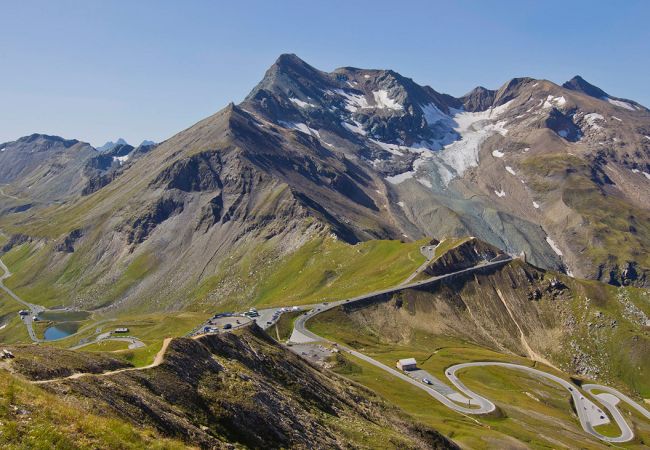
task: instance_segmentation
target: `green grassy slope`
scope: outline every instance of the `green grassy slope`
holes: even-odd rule
[[[74,399],[65,399],[49,393],[38,387],[14,377],[4,370],[0,370],[0,446],[4,449],[96,449],[100,448],[129,449],[183,449],[189,447],[179,441],[162,437],[151,428],[136,426],[116,417],[98,415],[90,413],[79,414],[80,404]]]
[[[523,445],[533,448],[568,446],[572,448],[605,448],[600,442],[584,434],[573,411],[568,393],[554,384],[522,373],[501,368],[473,368],[459,372],[459,376],[468,387],[496,402],[499,412],[485,416],[463,416],[451,411],[424,392],[367,363],[351,356],[338,354],[333,361],[335,371],[371,389],[415,418],[439,430],[463,446],[474,448],[516,447]],[[374,329],[360,327],[335,310],[319,315],[310,325],[311,330],[332,340],[344,343],[393,368],[398,359],[409,357],[417,358],[418,366],[442,380],[446,380],[444,373],[446,368],[457,363],[475,361],[502,361],[534,366],[535,362],[512,355],[507,355],[458,339],[419,332],[406,343],[388,342]],[[650,442],[650,425],[640,417],[632,417],[639,437],[629,448],[643,448],[643,442]],[[536,367],[570,380],[567,375],[545,366]]]
[[[418,248],[426,241],[407,243],[396,241],[369,241],[352,246],[333,239],[314,239],[278,265],[277,269],[259,286],[254,304],[261,306],[306,304],[343,299],[399,284],[425,261]]]

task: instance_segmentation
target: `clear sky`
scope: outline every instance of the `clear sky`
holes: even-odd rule
[[[391,69],[442,92],[460,96],[479,84],[494,89],[516,75],[545,78],[561,84],[577,73],[614,96],[628,97],[650,107],[650,1],[464,1],[268,1],[230,1],[60,0],[54,1],[0,0],[0,143],[38,131],[83,140],[99,145],[122,136],[134,145],[145,139],[160,141],[224,107],[229,101],[241,102],[280,53],[295,53],[315,67],[328,71],[341,66]]]

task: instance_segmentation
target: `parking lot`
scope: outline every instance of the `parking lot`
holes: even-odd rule
[[[230,314],[228,315],[220,315],[209,320],[198,330],[197,334],[225,332],[247,325],[252,321],[251,318],[241,315]]]

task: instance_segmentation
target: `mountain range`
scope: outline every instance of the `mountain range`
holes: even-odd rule
[[[101,285],[112,285],[136,259],[149,261],[147,276],[112,298],[77,289],[80,302],[90,308],[122,301],[136,305],[144,295],[175,308],[186,302],[193,286],[226,277],[223,261],[244,248],[265,247],[271,259],[285,256],[316,236],[329,234],[350,244],[371,239],[417,240],[424,237],[475,236],[539,267],[562,270],[573,275],[614,284],[648,285],[649,260],[650,110],[632,101],[613,97],[577,76],[562,86],[546,80],[514,78],[495,91],[479,87],[458,98],[438,92],[390,70],[369,70],[346,67],[327,73],[314,68],[294,55],[281,55],[241,104],[232,104],[161,143],[134,148],[123,142],[101,152],[82,142],[37,134],[0,145],[0,183],[5,184],[0,225],[8,234],[22,234],[37,243],[48,272],[62,274],[76,258],[83,268],[75,272],[73,285],[84,287],[91,278]],[[56,250],[66,240],[73,255],[62,256]]]
[[[0,144],[0,255],[8,267],[0,284],[29,302],[29,309],[52,315],[35,326],[37,335],[60,314],[74,314],[75,332],[55,345],[98,346],[108,327],[124,322],[143,347],[95,353],[29,345],[9,347],[17,356],[10,369],[24,392],[43,379],[58,411],[66,411],[63,396],[102,406],[130,426],[147,427],[132,435],[144,441],[158,434],[195,445],[230,448],[232,442],[251,447],[283,447],[376,447],[386,434],[394,446],[455,448],[455,441],[477,447],[530,443],[528,433],[544,434],[546,429],[515,407],[483,419],[495,428],[435,410],[426,427],[383,403],[344,376],[370,387],[379,377],[358,361],[336,352],[326,362],[344,378],[304,361],[256,326],[192,339],[167,340],[152,366],[144,366],[164,336],[184,336],[216,312],[295,305],[322,304],[433,276],[454,275],[447,282],[379,295],[364,305],[329,310],[312,323],[343,344],[382,356],[416,351],[422,362],[443,364],[495,358],[545,364],[547,369],[623,386],[634,396],[648,398],[647,289],[650,285],[650,110],[632,100],[613,96],[577,76],[561,85],[543,79],[513,78],[495,90],[479,87],[460,97],[443,94],[392,71],[343,67],[330,72],[318,70],[293,54],[281,55],[241,103],[232,104],[160,143],[145,141],[136,148],[121,138],[97,148],[78,140],[35,134]],[[0,302],[0,341],[19,342],[29,338],[17,302]],[[569,416],[558,439],[577,445],[584,437]],[[643,446],[648,426],[636,420],[638,438]],[[396,380],[374,386],[385,398]],[[247,421],[253,416],[269,426],[257,429]],[[532,402],[546,393],[525,388]],[[390,401],[409,410],[401,393]],[[480,270],[457,276],[451,272],[478,266]],[[74,372],[101,373],[102,377],[75,377]],[[290,335],[296,324],[282,316]],[[543,437],[538,446],[554,445],[552,438]],[[417,417],[428,417],[428,409],[416,409]],[[370,438],[357,429],[375,430]],[[282,339],[279,324],[273,338]],[[521,421],[526,427],[507,428]]]

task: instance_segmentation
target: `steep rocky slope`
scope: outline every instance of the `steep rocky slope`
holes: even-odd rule
[[[478,273],[456,277],[451,281],[416,289],[412,289],[370,301],[360,307],[345,306],[328,317],[316,319],[325,321],[335,328],[344,322],[362,334],[376,336],[381,342],[407,344],[423,334],[445,337],[453,337],[506,354],[519,355],[557,367],[564,371],[619,385],[645,398],[650,397],[650,385],[648,381],[650,341],[648,335],[650,309],[648,291],[634,288],[618,288],[595,282],[581,281],[540,270],[516,260],[501,268],[485,269]]]
[[[579,276],[644,285],[649,262],[638,248],[648,249],[648,232],[640,223],[647,223],[648,204],[642,200],[649,193],[650,111],[637,103],[613,97],[577,77],[563,87],[545,80],[514,78],[495,91],[480,87],[457,99],[434,91],[392,71],[343,68],[327,73],[316,70],[293,55],[282,55],[241,107],[282,126],[302,131],[355,160],[362,161],[385,179],[376,192],[386,211],[408,237],[459,235],[474,235],[511,253],[525,252],[528,260],[541,267],[567,269]],[[602,224],[613,230],[612,236],[602,236]],[[595,246],[602,247],[600,252],[584,251]]]
[[[598,92],[575,79],[564,88],[545,80],[514,78],[495,91],[479,87],[459,99],[438,92],[392,71],[344,67],[329,73],[319,71],[293,55],[282,55],[240,105],[231,105],[156,146],[125,150],[124,146],[61,166],[66,174],[51,178],[68,187],[62,204],[40,203],[50,185],[48,176],[28,190],[32,173],[41,173],[49,162],[13,174],[2,192],[0,226],[6,234],[28,236],[24,259],[11,284],[20,291],[44,283],[46,300],[58,305],[73,300],[87,309],[111,307],[137,309],[183,308],[197,300],[196,288],[215,278],[228,279],[223,267],[232,267],[251,254],[264,265],[288,255],[315,237],[331,234],[348,243],[380,238],[405,239],[472,235],[511,254],[523,253],[532,264],[614,284],[647,285],[650,266],[648,192],[650,188],[650,113],[643,106]],[[18,141],[6,145],[1,157],[17,153]]]
[[[39,134],[34,134],[14,141],[0,144],[0,184],[11,184],[10,190],[14,196],[21,198],[25,197],[29,202],[38,202],[44,204],[69,198],[82,189],[85,182],[83,168],[87,160],[97,153],[89,144],[75,140],[68,140],[58,137]],[[18,200],[5,195],[4,200]]]
[[[47,392],[3,370],[0,370],[0,446],[4,449],[49,449],[53,448],[77,450],[117,448],[132,449],[185,449],[192,448],[181,441],[166,438],[151,428],[136,427],[121,418],[101,416],[90,408],[84,409],[77,403]]]
[[[102,376],[89,376],[41,385],[46,389],[81,405],[94,404],[93,409],[106,415],[120,417],[136,426],[153,427],[163,434],[203,448],[229,448],[228,443],[249,448],[374,448],[381,446],[405,448],[457,448],[454,444],[431,429],[413,422],[398,410],[388,406],[366,391],[331,373],[322,372],[279,345],[256,326],[235,334],[205,336],[197,340],[175,339],[170,343],[162,364],[154,368]],[[51,349],[53,360],[59,352]]]
[[[313,236],[335,232],[341,239],[351,242],[374,237],[398,234],[378,213],[378,208],[362,187],[369,183],[369,175],[342,155],[331,151],[301,133],[271,126],[266,131],[247,113],[233,104],[219,113],[182,132],[132,162],[104,187],[56,209],[32,211],[8,216],[3,227],[14,234],[29,234],[35,243],[31,255],[40,268],[24,279],[25,284],[47,277],[55,287],[65,272],[72,276],[59,292],[75,287],[75,295],[88,308],[110,304],[127,296],[141,307],[143,297],[163,299],[166,305],[190,300],[187,293],[206,277],[214,275],[233,251],[254,250],[263,243],[274,258],[299,247]],[[112,288],[128,268],[145,266],[148,277],[137,278],[138,290],[115,292]],[[55,250],[72,235],[76,235],[71,253],[63,255]]]
[[[427,276],[437,276],[462,270],[487,261],[491,261],[498,257],[508,257],[502,251],[475,238],[469,238],[446,251],[441,255],[426,266],[423,272]]]

